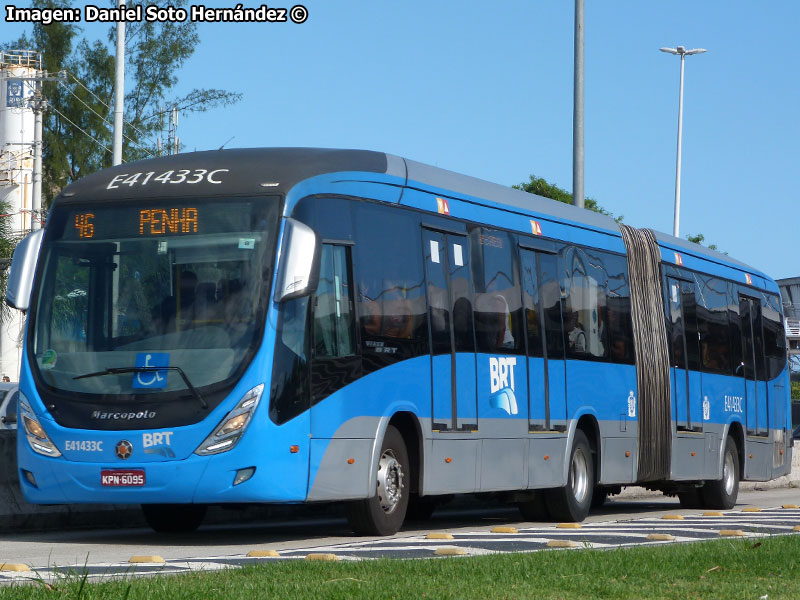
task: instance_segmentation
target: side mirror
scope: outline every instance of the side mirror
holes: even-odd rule
[[[11,266],[6,293],[6,303],[13,308],[23,311],[28,310],[31,292],[44,230],[40,229],[30,234],[19,242],[13,254]]]
[[[280,251],[280,261],[274,298],[276,302],[282,302],[293,298],[305,296],[311,294],[316,290],[318,282],[321,246],[318,242],[316,234],[309,226],[291,218],[286,218],[283,239]]]

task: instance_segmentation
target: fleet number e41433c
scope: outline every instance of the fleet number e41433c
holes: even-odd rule
[[[67,440],[65,443],[65,451],[101,452],[102,452],[102,447],[103,441],[91,440]]]

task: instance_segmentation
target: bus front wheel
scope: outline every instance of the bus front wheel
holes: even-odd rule
[[[728,510],[734,507],[738,496],[740,464],[738,450],[736,443],[732,438],[728,436],[725,447],[722,478],[719,480],[706,482],[701,491],[705,506],[709,508]]]
[[[591,506],[594,483],[594,469],[591,449],[587,438],[582,430],[577,430],[570,455],[569,469],[567,485],[561,488],[547,491],[546,499],[548,511],[553,519],[561,521],[578,522],[583,521],[588,514]]]
[[[359,535],[391,535],[397,532],[403,523],[408,506],[411,475],[406,445],[401,434],[395,427],[390,425],[387,429],[382,445],[375,484],[376,492],[373,497],[352,502],[348,506],[348,521],[354,532]]]
[[[154,531],[162,533],[173,533],[190,532],[196,530],[205,518],[207,507],[201,504],[143,504],[141,508],[146,522]]]

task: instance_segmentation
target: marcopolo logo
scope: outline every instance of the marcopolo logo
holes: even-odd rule
[[[93,411],[91,415],[91,419],[106,420],[126,420],[147,419],[151,419],[155,418],[157,413],[154,411],[126,412],[111,412]]]
[[[515,392],[514,368],[516,364],[516,357],[492,357],[489,359],[490,375],[490,384],[491,394],[489,402],[491,407],[503,410],[510,415],[514,415],[518,413],[518,409]]]

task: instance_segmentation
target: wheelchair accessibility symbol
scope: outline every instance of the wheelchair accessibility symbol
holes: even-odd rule
[[[132,387],[136,389],[162,389],[166,387],[167,383],[167,371],[154,371],[147,370],[134,373]],[[135,367],[153,368],[154,367],[168,367],[170,355],[167,353],[140,353],[136,355]]]

